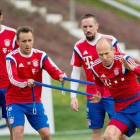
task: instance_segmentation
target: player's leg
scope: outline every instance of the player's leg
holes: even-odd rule
[[[123,111],[120,111],[116,112],[112,119],[110,121],[106,130],[105,129],[104,137],[103,135],[104,140],[119,140],[122,135],[124,134],[129,137],[133,135],[135,132],[136,125],[133,122],[130,118],[129,118],[127,113],[123,113]]]
[[[126,136],[123,134],[119,140],[127,140],[127,136]]]
[[[106,128],[103,138],[105,140],[119,140],[119,139],[122,135],[121,131],[115,126],[114,125],[110,125]]]
[[[12,135],[12,131],[9,124],[7,117],[6,104],[5,98],[6,90],[8,89],[4,88],[6,89],[0,89],[0,100],[1,104],[0,102],[2,109],[2,118],[5,118],[6,122],[10,132],[10,140],[13,140]]]
[[[95,140],[95,139],[98,140],[103,140],[102,135],[102,129],[104,122],[105,113],[103,109],[102,104],[101,102],[97,103],[89,103],[90,100],[87,100],[87,121],[89,129],[92,129],[92,139]]]
[[[50,131],[48,127],[44,127],[46,128],[42,128],[38,130],[38,131],[40,135],[42,140],[51,140],[51,138]]]
[[[102,132],[102,128],[100,129],[92,129],[92,140],[95,140],[96,137],[96,140],[103,140]]]
[[[140,104],[136,106],[136,108],[139,110],[135,113],[129,114],[128,117],[137,127],[138,128],[140,129],[140,111],[139,106]],[[136,132],[137,130],[138,129],[133,130]],[[140,103],[140,99],[139,102]]]
[[[23,126],[16,126],[12,128],[13,140],[23,140],[24,128]]]
[[[12,131],[10,127],[10,125],[8,121],[8,119],[6,119],[6,123],[9,129],[10,133],[10,140],[13,140]]]
[[[24,114],[26,112],[26,108],[25,110],[20,104],[12,104],[8,106],[7,109],[7,115],[10,126],[10,127],[12,130],[13,140],[23,140],[24,126],[25,121]]]
[[[36,105],[37,113],[35,114],[33,114],[32,107],[33,109],[33,104],[27,104],[28,110],[27,114],[26,115],[29,122],[34,129],[39,132],[40,136],[41,136],[42,140],[51,140],[51,137],[49,128],[49,124],[46,122],[48,122],[48,118],[46,114],[45,115],[45,111],[42,103],[36,103]]]
[[[107,99],[108,98],[102,100],[105,111],[107,112],[110,119],[115,115],[114,106],[114,102],[113,98]],[[119,140],[127,140],[127,136],[124,135],[123,134]]]

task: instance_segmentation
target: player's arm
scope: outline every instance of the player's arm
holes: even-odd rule
[[[120,60],[120,61],[126,69],[127,69],[134,72],[134,73],[140,77],[140,65],[129,56],[124,56],[126,57],[122,57]]]
[[[73,69],[71,74],[71,78],[74,79],[80,80],[81,71],[81,67],[79,67],[73,66]],[[72,93],[71,91],[71,107],[73,110],[78,111],[78,101],[76,97],[76,93]],[[70,88],[73,90],[77,90],[78,88],[79,83],[75,82],[71,82],[70,84]]]
[[[6,57],[6,66],[9,79],[11,83],[12,84],[21,88],[23,88],[27,86],[27,83],[28,79],[21,79],[18,77],[16,64],[16,60],[12,57],[10,57],[10,55]]]
[[[56,80],[59,80],[60,82],[64,82],[63,76],[64,77],[66,77],[66,74],[65,73],[60,71],[59,69],[51,59],[45,54],[43,57],[41,64],[42,62],[42,68],[47,71],[52,78]]]
[[[83,59],[80,51],[77,46],[78,45],[75,45],[71,61],[71,66],[72,64],[73,68],[71,75],[71,78],[74,79],[80,80],[81,70],[82,63]],[[79,111],[78,108],[78,99],[76,97],[77,94],[75,93],[71,93],[71,108],[75,111]],[[73,82],[70,83],[70,87],[72,90],[76,90],[78,89],[78,85],[80,84]]]

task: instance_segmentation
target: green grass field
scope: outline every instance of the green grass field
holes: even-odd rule
[[[66,134],[64,133],[63,135],[63,131],[61,134],[58,134],[52,135],[52,140],[91,140],[92,139],[91,136],[92,138],[91,131],[89,131],[89,132],[81,134]],[[39,136],[35,135],[25,135],[24,138],[24,140],[41,140]],[[140,140],[140,134],[138,133],[137,133],[130,138],[127,139],[129,140]],[[9,140],[9,137],[7,136],[0,136],[0,140]]]

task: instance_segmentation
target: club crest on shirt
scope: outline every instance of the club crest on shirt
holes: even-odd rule
[[[8,39],[5,39],[4,42],[5,46],[8,47],[10,46],[10,42],[12,42]]]
[[[119,74],[119,69],[117,67],[114,71],[114,74],[117,75]]]
[[[33,62],[33,66],[36,67],[38,67],[39,64],[37,59],[35,59],[31,62]]]
[[[10,124],[13,124],[14,122],[14,117],[11,117],[8,119]]]
[[[91,120],[89,118],[87,121],[88,126],[92,125],[91,124]]]

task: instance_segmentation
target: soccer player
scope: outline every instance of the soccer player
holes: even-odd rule
[[[28,120],[31,125],[40,135],[42,140],[51,140],[47,115],[45,114],[44,110],[43,105],[41,102],[41,95],[42,87],[40,86],[34,85],[34,80],[37,81],[42,82],[42,69],[46,70],[50,75],[53,79],[58,80],[62,82],[64,82],[63,78],[65,74],[61,72],[45,52],[38,50],[33,48],[34,40],[33,33],[33,29],[29,26],[22,26],[17,29],[17,42],[19,46],[19,48],[10,53],[6,56],[6,65],[10,83],[6,93],[6,99],[7,113],[9,122],[12,129],[13,137],[14,140],[21,140],[23,139],[24,127],[24,120],[25,122],[24,114],[25,114]],[[34,87],[36,102],[36,107],[37,111],[36,114],[33,114],[33,102],[32,91],[31,87]]]
[[[97,52],[99,56],[99,59],[95,60],[91,68],[93,73],[95,77],[95,82],[97,90],[97,94],[94,95],[91,102],[96,102],[100,101],[101,97],[102,94],[103,96],[104,90],[104,85],[106,85],[114,99],[115,103],[115,112],[116,112],[112,119],[110,121],[105,131],[104,137],[104,140],[118,140],[124,133],[129,137],[133,135],[135,131],[134,131],[136,127],[140,128],[140,87],[136,77],[136,75],[140,76],[140,65],[134,61],[131,57],[122,53],[115,53],[114,49],[112,48],[112,44],[109,39],[103,38],[102,38],[97,42],[96,46]]]
[[[3,19],[2,11],[0,8],[0,84],[1,82],[0,87],[0,105],[2,108],[2,117],[6,119],[7,126],[9,127],[10,133],[10,140],[12,140],[12,135],[10,127],[8,123],[6,108],[5,94],[7,89],[9,85],[9,81],[6,69],[6,65],[5,58],[7,54],[16,48],[17,48],[16,39],[16,30],[12,28],[2,25],[1,23]]]
[[[82,39],[75,44],[72,58],[71,63],[72,66],[73,64],[73,69],[71,74],[71,78],[77,79],[79,80],[80,79],[81,71],[81,67],[83,67],[86,75],[87,81],[94,82],[94,78],[90,68],[93,63],[98,57],[98,55],[96,49],[96,45],[97,41],[101,38],[107,38],[111,41],[112,45],[116,52],[121,52],[118,41],[117,42],[116,38],[110,35],[106,35],[98,33],[97,31],[99,27],[99,23],[97,21],[95,16],[91,14],[85,14],[81,19],[81,27],[86,37]],[[105,112],[107,112],[110,119],[114,114],[114,102],[109,92],[106,90],[104,97],[105,97],[111,100],[102,99],[101,102],[95,104],[91,104],[90,101],[91,96],[87,96],[87,122],[89,129],[92,129],[92,139],[95,140],[102,140],[102,130],[104,122],[105,114]],[[73,110],[78,111],[78,101],[75,93],[71,93],[71,106]],[[89,93],[94,94],[96,93],[96,89],[94,85],[87,85],[86,92]],[[77,90],[78,86],[78,84],[77,83],[71,82],[71,89],[76,90]]]

